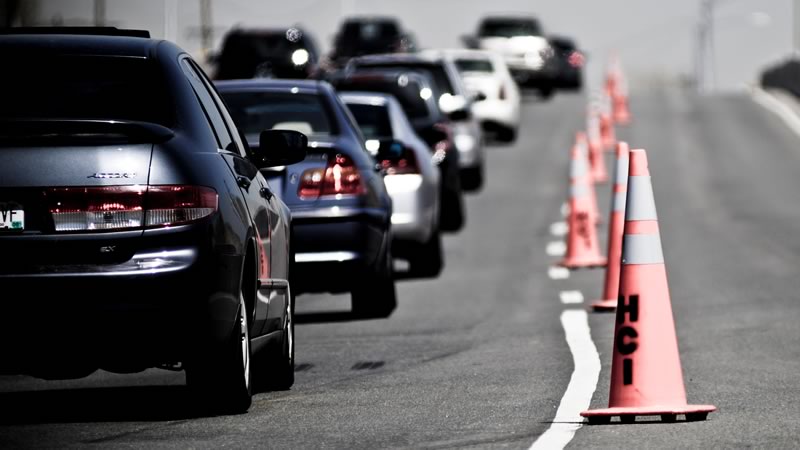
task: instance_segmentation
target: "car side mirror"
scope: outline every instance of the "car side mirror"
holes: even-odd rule
[[[471,114],[468,108],[459,108],[448,113],[448,118],[452,121],[463,121],[471,119]]]
[[[262,168],[293,164],[302,161],[305,157],[308,144],[308,138],[302,133],[291,130],[265,130],[260,133],[259,140],[259,147],[253,150],[253,162],[259,169]]]
[[[478,48],[478,40],[475,36],[471,35],[462,35],[461,38],[462,42],[466,48],[474,49]]]

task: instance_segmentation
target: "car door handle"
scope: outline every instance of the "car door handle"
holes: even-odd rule
[[[270,189],[266,187],[262,187],[259,192],[261,196],[267,200],[271,200],[273,196],[274,195]]]
[[[248,178],[244,176],[238,176],[237,179],[237,183],[240,187],[244,189],[248,189],[251,184],[251,180]]]

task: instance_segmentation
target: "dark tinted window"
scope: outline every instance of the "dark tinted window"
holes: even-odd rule
[[[221,92],[236,125],[247,135],[254,135],[269,129],[287,129],[299,131],[312,137],[323,137],[338,134],[328,110],[320,96],[311,94],[297,94],[278,92],[254,92],[250,91],[230,92]]]
[[[70,55],[32,55],[4,54],[0,79],[0,118],[105,119],[142,121],[171,126],[174,122],[174,108],[164,80],[155,64],[151,61],[141,58],[124,58]]]
[[[203,82],[200,71],[186,58],[182,62],[182,67],[204,109],[211,126],[218,140],[219,148],[229,150],[233,141],[231,135],[219,110],[213,99],[209,90]]]
[[[230,34],[226,37],[220,54],[218,67],[216,75],[216,79],[234,79],[251,78],[268,74],[270,70],[277,70],[282,71],[284,65],[292,69],[295,65],[292,59],[294,52],[301,49],[307,52],[306,56],[310,61],[315,59],[315,50],[309,39],[301,31],[294,29],[283,32],[254,32],[250,33],[238,32]]]
[[[485,59],[469,58],[459,58],[455,60],[455,64],[459,71],[460,72],[493,72],[493,68],[491,62]]]
[[[406,75],[401,75],[396,78],[381,78],[369,76],[364,77],[356,76],[338,81],[336,84],[337,89],[343,90],[364,91],[371,91],[385,93],[393,95],[397,98],[407,116],[411,119],[420,118],[429,118],[432,114],[424,98],[433,95],[429,88],[424,88],[418,83]]]
[[[542,31],[538,21],[531,19],[491,19],[482,22],[479,32],[479,36],[492,37],[536,36],[542,36]]]
[[[446,93],[452,95],[454,90],[443,65],[442,64],[409,62],[405,61],[386,61],[382,62],[369,63],[363,64],[359,63],[359,66],[372,68],[399,69],[407,69],[421,72],[428,76],[435,83],[437,90],[441,95]]]
[[[393,135],[387,107],[384,105],[375,105],[348,103],[347,105],[358,124],[365,138],[370,139],[391,138]]]
[[[364,21],[362,22],[348,22],[344,24],[337,40],[337,54],[341,56],[350,56],[364,54],[389,52],[396,51],[399,47],[401,36],[400,30],[396,23],[388,21]]]

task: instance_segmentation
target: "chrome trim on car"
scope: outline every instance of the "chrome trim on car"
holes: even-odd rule
[[[354,252],[344,251],[334,251],[332,252],[319,252],[299,253],[295,254],[294,260],[298,263],[321,262],[340,262],[353,260],[358,258],[358,254]]]

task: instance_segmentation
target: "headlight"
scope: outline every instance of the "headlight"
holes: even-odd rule
[[[297,66],[301,66],[307,63],[309,59],[309,54],[307,50],[303,49],[297,49],[292,53],[291,58],[293,64]]]

